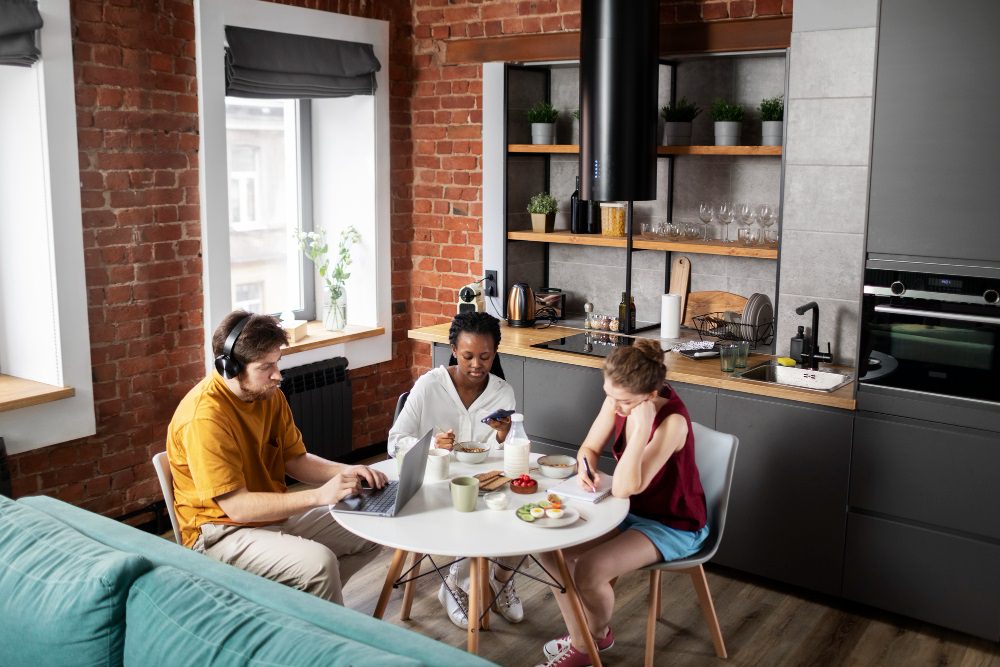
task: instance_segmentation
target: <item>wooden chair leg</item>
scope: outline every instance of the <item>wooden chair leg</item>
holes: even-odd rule
[[[480,567],[480,575],[479,579],[480,587],[480,604],[482,608],[482,620],[480,624],[481,629],[485,631],[490,630],[490,607],[486,605],[492,598],[492,590],[489,584],[490,566],[488,559],[482,559]]]
[[[717,656],[724,659],[728,657],[709,588],[704,568],[700,565],[688,571],[698,596],[704,617],[710,631]]]
[[[398,548],[394,554],[390,564],[388,572],[373,615],[375,618],[382,619],[395,581],[401,573],[407,552]]]
[[[648,608],[646,629],[645,648],[644,667],[653,667],[654,663],[655,638],[657,622],[660,615],[661,581],[661,571],[655,569],[650,571],[649,583]]]
[[[403,598],[400,613],[400,621],[410,620],[410,614],[415,586],[415,579],[420,573],[420,564],[423,554],[414,553],[411,565],[411,570],[404,588]]]
[[[467,634],[467,651],[477,655],[480,628],[478,621],[482,604],[480,592],[481,588],[478,584],[480,580],[480,570],[483,558],[473,557],[470,561],[470,573],[469,600]]]

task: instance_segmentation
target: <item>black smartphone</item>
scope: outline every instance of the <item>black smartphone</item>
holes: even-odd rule
[[[488,415],[480,421],[485,424],[493,420],[499,420],[514,414],[515,410],[511,410],[499,409]]]

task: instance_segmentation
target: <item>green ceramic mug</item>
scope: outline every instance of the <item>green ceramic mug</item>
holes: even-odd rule
[[[457,511],[466,512],[471,512],[475,510],[479,489],[479,481],[476,477],[463,476],[452,479],[450,485],[452,498],[454,507]]]

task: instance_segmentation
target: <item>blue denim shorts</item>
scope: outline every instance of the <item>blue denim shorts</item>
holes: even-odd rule
[[[689,556],[697,552],[701,547],[710,532],[707,524],[701,529],[697,531],[687,531],[670,527],[659,522],[629,513],[619,526],[620,531],[632,529],[641,533],[649,539],[659,551],[664,561],[671,561]]]

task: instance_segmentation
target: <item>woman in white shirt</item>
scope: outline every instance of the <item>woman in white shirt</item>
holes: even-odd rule
[[[486,442],[495,448],[502,448],[510,428],[510,419],[481,421],[499,408],[510,410],[516,406],[513,388],[504,380],[491,373],[500,340],[500,327],[497,319],[485,313],[469,312],[456,315],[451,324],[449,339],[456,365],[431,369],[417,380],[388,435],[388,450],[391,457],[412,447],[426,430],[435,429],[436,446],[450,449],[455,442],[476,441]],[[446,581],[439,590],[439,598],[453,623],[465,630],[468,623],[467,608],[468,563],[463,561],[452,565]],[[523,607],[516,593],[509,569],[491,567],[490,584],[497,597],[496,607],[502,616],[514,624],[523,620]],[[513,568],[519,558],[498,559],[504,566]],[[457,585],[461,575],[463,586]]]

